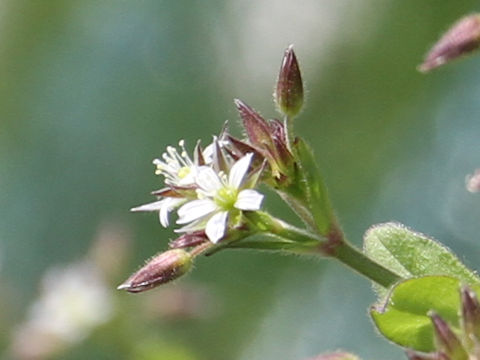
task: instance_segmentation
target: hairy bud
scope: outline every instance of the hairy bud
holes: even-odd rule
[[[303,103],[303,84],[299,66],[297,59],[293,50],[293,45],[290,45],[286,50],[283,58],[278,78],[274,97],[280,112],[288,116],[293,117],[298,114],[302,107]]]
[[[468,54],[480,47],[480,14],[472,14],[461,19],[450,28],[440,39],[427,54],[423,62],[417,69],[422,72],[427,72],[433,69],[449,62],[464,55]]]
[[[179,249],[172,249],[155,256],[150,260],[139,270],[127,279],[124,283],[117,287],[117,289],[134,293],[141,292],[151,289],[157,286],[171,281],[187,273],[192,265],[192,256],[186,251]]]
[[[171,249],[181,248],[185,248],[197,246],[206,242],[209,241],[206,235],[204,230],[199,230],[201,231],[196,231],[188,233],[183,234],[179,237],[171,241],[169,245]]]
[[[438,350],[448,356],[449,359],[454,360],[467,360],[468,356],[462,344],[458,338],[447,323],[436,313],[432,311],[429,313],[434,329],[435,337]]]

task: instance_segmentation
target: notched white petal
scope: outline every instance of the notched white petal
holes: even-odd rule
[[[264,198],[264,195],[255,190],[250,189],[246,189],[239,192],[237,199],[234,205],[235,208],[242,210],[252,211],[256,211],[260,209]]]
[[[228,181],[229,185],[235,188],[239,188],[247,172],[250,165],[252,159],[253,153],[249,153],[243,157],[234,164],[231,169],[229,174]]]
[[[228,215],[228,211],[221,211],[212,216],[208,221],[205,230],[206,235],[212,243],[216,243],[224,237],[227,225]]]
[[[203,199],[201,200],[194,200],[187,203],[178,209],[178,213],[179,219],[177,220],[177,224],[185,224],[199,219],[217,210],[218,208],[216,204],[212,200],[208,199]]]

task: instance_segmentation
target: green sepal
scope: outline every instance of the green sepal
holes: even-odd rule
[[[462,282],[455,278],[444,276],[427,276],[419,278],[406,280],[394,286],[383,304],[375,306],[371,309],[370,313],[375,324],[380,333],[393,342],[401,346],[424,352],[430,352],[435,350],[434,343],[434,329],[428,313],[433,310],[447,322],[455,332],[459,332],[460,287]],[[480,286],[475,284],[471,289],[479,295]]]
[[[366,233],[364,237],[364,251],[371,258],[380,264],[404,278],[410,278],[431,275],[444,275],[454,277],[470,285],[480,283],[480,278],[471,270],[466,267],[451,250],[446,247],[435,240],[417,232],[415,232],[398,223],[386,223],[373,226]],[[382,288],[375,287],[380,296],[384,295],[386,290]]]
[[[303,193],[306,206],[310,211],[314,223],[316,228],[320,234],[325,236],[329,233],[334,222],[334,218],[332,209],[325,184],[319,170],[312,149],[300,138],[296,138],[294,145],[294,154],[298,164],[297,183]]]

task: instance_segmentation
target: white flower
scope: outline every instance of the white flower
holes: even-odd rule
[[[155,174],[164,176],[166,185],[172,188],[179,187],[186,187],[194,185],[195,177],[199,166],[193,161],[187,153],[184,140],[180,140],[179,145],[181,149],[180,153],[173,146],[168,146],[165,153],[161,156],[163,160],[156,159],[152,162],[156,167]],[[157,201],[132,208],[131,211],[136,212],[143,212],[158,211],[160,222],[164,227],[169,227],[169,220],[168,216],[170,212],[189,200],[184,197],[165,197]]]
[[[253,155],[249,153],[236,162],[229,171],[228,177],[222,173],[217,173],[211,168],[206,166],[198,167],[195,182],[198,187],[197,191],[198,199],[190,201],[185,204],[178,209],[179,218],[177,224],[190,224],[175,231],[179,232],[187,232],[204,228],[207,236],[211,242],[216,243],[225,235],[229,218],[232,212],[245,210],[250,211],[255,211],[260,209],[264,196],[258,192],[252,189],[244,189],[246,177]]]
[[[165,184],[172,186],[186,186],[194,183],[195,175],[197,166],[194,163],[189,156],[185,148],[184,140],[180,140],[179,145],[181,150],[180,154],[175,147],[168,146],[165,153],[162,155],[162,159],[155,159],[152,164],[156,165],[156,175],[163,175],[165,178]]]

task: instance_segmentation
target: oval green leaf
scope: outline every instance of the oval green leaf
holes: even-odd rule
[[[444,275],[456,278],[467,284],[471,285],[480,283],[480,278],[471,270],[466,267],[451,250],[446,247],[435,240],[417,232],[412,231],[403,225],[398,223],[384,223],[386,224],[375,225],[367,231],[364,237],[364,250],[367,255],[374,260],[404,278],[410,278],[431,275]]]

